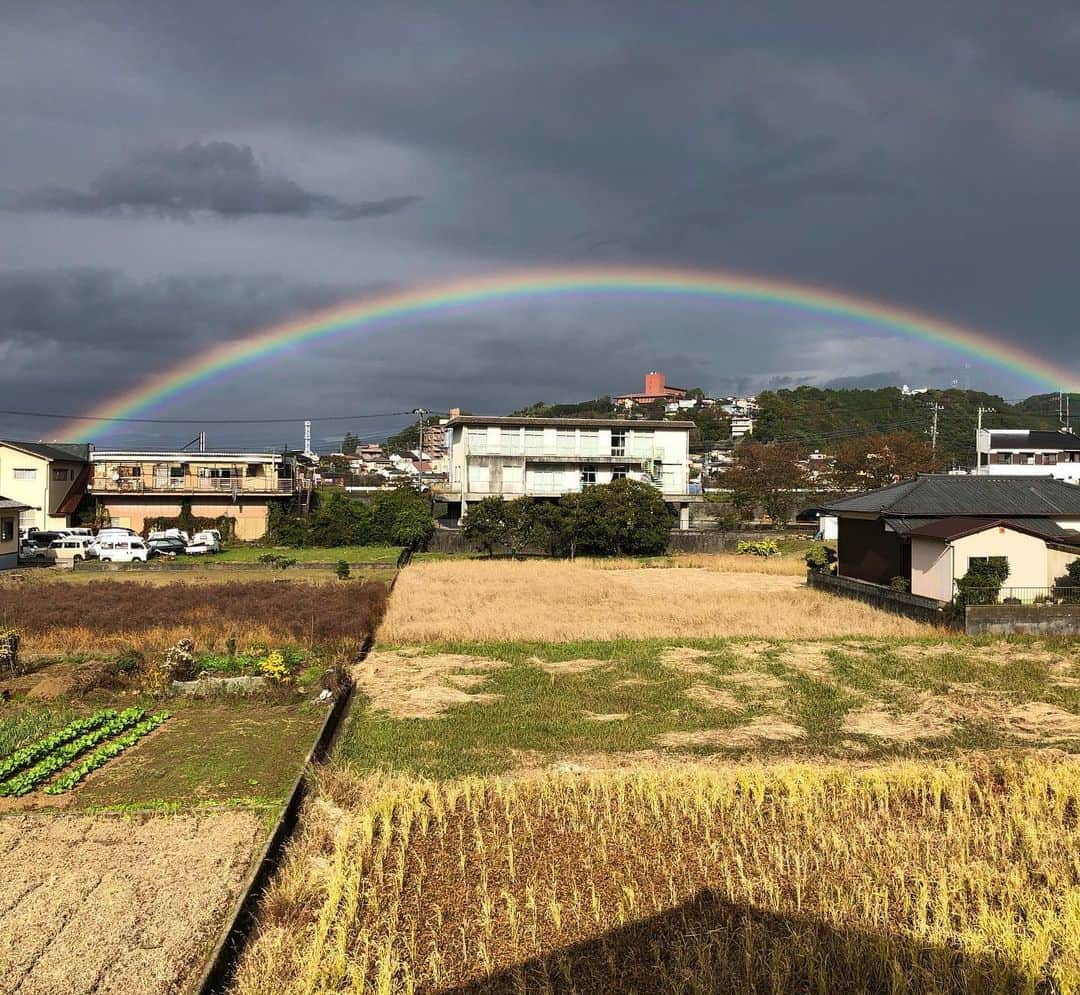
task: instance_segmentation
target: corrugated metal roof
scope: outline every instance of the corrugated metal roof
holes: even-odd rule
[[[1060,431],[1030,430],[1026,431],[1015,430],[1011,431],[990,431],[990,449],[1021,450],[1027,448],[1032,449],[1080,451],[1080,437],[1070,432]]]
[[[1016,517],[1080,517],[1080,487],[1051,477],[925,474],[910,480],[834,502],[826,507],[827,511],[841,514],[845,512],[935,518],[954,516],[1001,518]]]

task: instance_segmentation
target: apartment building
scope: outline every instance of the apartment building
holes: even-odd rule
[[[974,472],[979,475],[1049,476],[1075,484],[1080,484],[1080,436],[1066,430],[1044,431],[1039,430],[979,429],[977,433],[977,464]]]
[[[236,537],[245,541],[261,538],[266,532],[270,505],[292,499],[297,492],[298,476],[294,455],[277,453],[94,450],[90,455],[92,470],[88,490],[100,502],[114,524],[142,531],[147,519],[179,516],[182,502],[190,502],[192,516],[214,518],[224,516],[233,518]]]
[[[687,394],[687,389],[667,384],[665,375],[658,371],[650,371],[645,374],[644,381],[644,387],[643,392],[620,395],[614,398],[614,402],[617,406],[629,409],[639,404],[650,404],[659,401],[677,401],[685,398]]]
[[[89,445],[47,444],[5,440],[0,442],[0,492],[10,500],[22,505],[18,518],[18,528],[51,530],[71,526],[71,519],[85,492],[89,471]]]
[[[689,528],[689,505],[702,500],[701,494],[689,494],[689,435],[694,423],[679,421],[511,417],[455,416],[445,424],[449,460],[448,480],[444,493],[450,508],[450,517],[459,521],[467,515],[469,503],[491,495],[557,499],[566,494],[579,492],[585,487],[627,477],[653,484],[679,515],[680,528]]]

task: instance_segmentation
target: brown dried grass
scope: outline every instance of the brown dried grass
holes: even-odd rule
[[[388,642],[421,642],[454,639],[555,640],[729,636],[755,636],[785,638],[842,636],[919,636],[934,631],[926,625],[806,587],[798,577],[712,571],[703,569],[601,569],[589,562],[452,560],[414,564],[400,576],[379,637]]]
[[[6,585],[0,588],[0,614],[24,634],[24,649],[30,653],[94,653],[133,646],[145,651],[165,647],[184,637],[193,638],[198,646],[217,645],[232,635],[242,644],[288,640],[319,643],[362,640],[377,627],[385,606],[386,585],[370,582],[297,583],[286,581],[240,581],[212,584],[173,583],[149,586],[138,582],[98,580],[80,584]]]

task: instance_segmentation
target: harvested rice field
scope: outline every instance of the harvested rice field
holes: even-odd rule
[[[457,560],[416,563],[401,574],[380,632],[380,641],[403,644],[444,640],[550,640],[729,636],[791,638],[814,638],[844,636],[919,636],[931,631],[928,626],[851,600],[844,600],[805,586],[804,575],[737,573],[700,567],[646,569],[634,562]]]
[[[1015,757],[931,765],[908,763],[863,770],[821,764],[665,772],[379,784],[346,771],[328,774],[263,905],[259,932],[243,957],[232,995],[327,992],[374,993],[662,992],[997,993],[1080,991],[1080,765],[1075,759]]]
[[[4,995],[155,995],[183,991],[198,975],[244,879],[265,830],[257,817],[250,812],[234,811],[214,814],[126,817],[99,815],[10,816],[0,819],[0,992]]]
[[[725,762],[782,756],[869,760],[903,757],[952,756],[973,750],[1038,747],[1080,751],[1080,654],[1076,643],[934,637],[921,640],[856,638],[836,640],[729,639],[544,642],[452,642],[397,647],[381,644],[352,671],[360,695],[339,747],[339,758],[361,769],[443,778],[524,770],[591,770],[612,767],[673,766],[692,758]]]

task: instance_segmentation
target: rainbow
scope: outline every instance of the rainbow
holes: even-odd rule
[[[520,271],[445,282],[356,300],[269,327],[217,346],[147,380],[131,390],[108,399],[65,426],[56,437],[83,442],[110,429],[110,421],[136,417],[192,389],[300,344],[468,306],[525,299],[604,294],[670,296],[772,305],[814,315],[841,318],[869,328],[897,332],[972,356],[1041,384],[1051,390],[1080,390],[1078,373],[982,332],[900,307],[808,285],[728,272],[628,266],[576,267]]]

